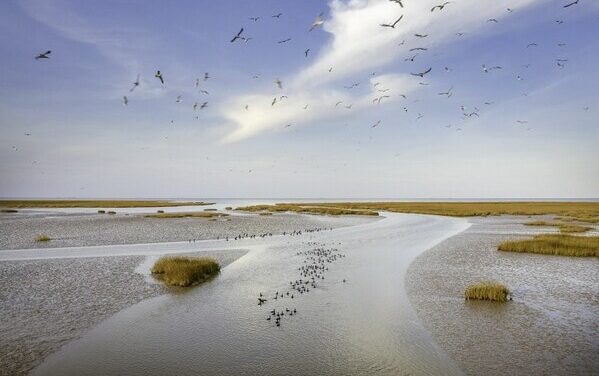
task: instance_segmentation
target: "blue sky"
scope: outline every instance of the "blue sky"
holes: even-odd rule
[[[599,3],[582,0],[578,5],[562,8],[568,2],[532,0],[456,0],[441,11],[429,12],[435,1],[404,0],[405,8],[387,0],[313,1],[274,0],[218,1],[141,1],[9,0],[0,3],[0,161],[0,197],[249,197],[442,198],[599,197],[599,100],[598,49]],[[323,27],[308,32],[312,21],[323,11]],[[228,42],[242,28],[249,41]],[[33,60],[38,53],[52,49],[49,60]],[[394,29],[379,26],[403,15]],[[409,62],[414,47],[428,48]],[[193,104],[207,101],[209,107],[193,111]],[[485,74],[481,65],[503,67]],[[410,75],[430,68],[424,79]],[[140,87],[128,92],[139,73]],[[165,86],[153,77],[161,69]],[[381,95],[390,95],[377,104],[371,101]],[[452,97],[437,95],[452,88]],[[275,79],[283,81],[283,90],[276,87]],[[555,59],[568,59],[561,68]],[[206,71],[212,78],[202,81]],[[478,114],[466,118],[462,112]]]

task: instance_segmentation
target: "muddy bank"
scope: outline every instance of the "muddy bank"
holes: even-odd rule
[[[471,218],[472,225],[468,230],[441,243],[416,259],[409,269],[406,282],[410,299],[420,319],[443,349],[449,353],[469,375],[489,375],[524,374],[530,375],[557,374],[579,375],[598,374],[599,368],[599,260],[595,258],[582,258],[509,253],[496,251],[497,244],[504,240],[523,238],[545,230],[521,225],[530,219],[522,217]],[[466,285],[482,280],[496,280],[507,284],[513,293],[513,301],[506,304],[487,302],[464,302],[463,293]]]

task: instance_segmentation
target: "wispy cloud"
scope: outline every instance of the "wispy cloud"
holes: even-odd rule
[[[235,142],[287,124],[307,124],[341,115],[335,105],[339,101],[355,104],[353,109],[358,110],[370,103],[377,93],[359,88],[353,91],[343,90],[343,85],[354,81],[357,76],[364,77],[369,70],[383,69],[398,59],[410,53],[410,49],[416,47],[431,48],[456,38],[456,32],[467,31],[471,34],[491,26],[485,21],[491,17],[499,19],[507,14],[505,4],[467,0],[450,4],[442,11],[430,12],[436,1],[411,1],[403,8],[394,2],[379,0],[332,0],[329,5],[329,15],[322,29],[330,35],[330,40],[321,50],[314,62],[289,77],[283,78],[284,90],[277,90],[274,85],[271,91],[237,95],[221,107],[221,115],[233,125],[234,129],[224,137],[223,142]],[[419,87],[409,71],[405,70],[385,77],[393,80],[389,100],[381,102],[381,106],[397,100],[400,93],[407,94]],[[515,0],[510,3],[511,7],[519,9],[540,0]],[[380,23],[392,23],[403,15],[395,28],[380,27]],[[289,98],[271,105],[273,98],[285,95]],[[422,39],[414,37],[414,33],[426,33],[430,36]],[[308,103],[309,109],[302,109]],[[245,109],[246,104],[250,110]]]

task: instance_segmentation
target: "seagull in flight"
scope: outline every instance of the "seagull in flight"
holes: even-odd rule
[[[286,39],[278,41],[277,43],[280,44],[285,43],[292,40],[290,39],[292,38],[286,38]]]
[[[208,102],[203,102],[200,107],[200,110],[206,108],[208,106]]]
[[[422,78],[432,70],[432,67],[424,71],[419,73],[411,73],[411,75],[416,76],[418,76]]]
[[[576,0],[563,6],[563,8],[567,8],[571,6],[576,5],[579,3],[579,0]]]
[[[43,53],[38,54],[35,58],[35,60],[44,59],[48,59],[50,54],[51,54],[51,50],[49,50]]]
[[[389,1],[394,2],[400,5],[401,8],[405,7],[404,6],[402,2],[402,0],[391,0]]]
[[[310,28],[309,31],[310,32],[316,28],[322,26],[324,22],[323,18],[323,13],[320,13],[314,20],[312,23]]]
[[[276,103],[277,99],[278,98],[274,97],[272,102],[271,105],[272,106],[274,106]]]
[[[390,96],[388,95],[384,95],[374,99],[372,103],[377,102],[377,104],[380,104],[381,100],[385,98],[390,98]]]
[[[239,39],[244,39],[241,36],[242,32],[243,34],[244,29],[243,26],[240,30],[230,41],[232,43]]]
[[[128,91],[133,92],[140,84],[140,76],[141,75],[137,74],[137,77],[135,82],[133,82],[133,87]]]
[[[204,77],[204,81],[208,81],[207,80],[212,77],[210,77],[208,72],[205,72]]]
[[[530,43],[525,47],[527,48],[531,47],[535,47],[539,45],[536,43]]]
[[[209,92],[206,90],[200,90],[200,93],[207,95],[209,95]]]
[[[259,20],[260,19],[259,15],[258,17],[250,17],[249,19],[255,22]]]
[[[487,22],[491,22],[498,23],[498,20],[493,18],[489,19],[488,18]]]
[[[335,105],[335,107],[339,107],[337,106],[343,103],[343,101],[338,101]]]
[[[374,128],[380,125],[381,121],[382,120],[379,120],[370,127],[373,128]]]
[[[275,15],[270,16],[273,18],[278,18],[276,19],[280,18],[281,15],[282,17],[283,13],[279,13]]]
[[[127,96],[123,96],[123,101],[124,105],[128,105],[128,100]]]
[[[274,82],[280,90],[281,89],[283,88],[282,83],[282,81],[281,80],[277,78]]]
[[[162,84],[164,84],[164,80],[162,75],[160,71],[161,70],[157,70],[156,74],[155,72],[155,77],[159,79],[160,80]]]
[[[489,71],[498,69],[502,69],[502,67],[500,66],[487,67],[483,63],[482,68],[485,73],[489,73]]]
[[[309,51],[310,53],[310,48],[309,48],[304,51],[305,57],[308,57]]]
[[[389,27],[394,29],[396,25],[403,17],[403,15],[401,15],[396,21],[391,24],[380,24],[381,27]]]
[[[420,34],[417,33],[413,35],[420,38],[425,38],[429,35],[427,34]]]
[[[452,2],[447,1],[447,2],[442,3],[444,4],[437,5],[431,8],[431,12],[432,12],[436,9],[443,10],[445,6],[451,3]]]
[[[448,99],[449,98],[452,96],[453,85],[448,91],[444,92],[441,92],[437,94],[440,95],[446,95]]]
[[[179,94],[176,98],[176,103],[180,103],[182,100],[182,96],[180,95]]]
[[[412,51],[410,52],[414,51],[426,51],[429,49],[421,47],[415,47],[417,48],[413,48],[408,51]]]
[[[414,56],[406,58],[406,59],[403,60],[405,61],[409,61],[414,62],[414,60],[418,55],[419,54],[415,54]]]

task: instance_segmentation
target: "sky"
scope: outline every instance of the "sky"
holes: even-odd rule
[[[599,2],[586,0],[565,8],[569,0],[457,0],[431,12],[440,1],[403,0],[403,7],[390,0],[256,0],[204,1],[112,0],[5,0],[0,3],[0,197],[179,198],[591,198],[599,198],[599,40]],[[322,24],[309,31],[314,20],[322,13]],[[49,59],[33,59],[49,49]],[[402,17],[394,28],[381,26]],[[160,69],[165,84],[153,75]],[[241,39],[230,42],[242,27]],[[139,86],[130,91],[139,73]]]

